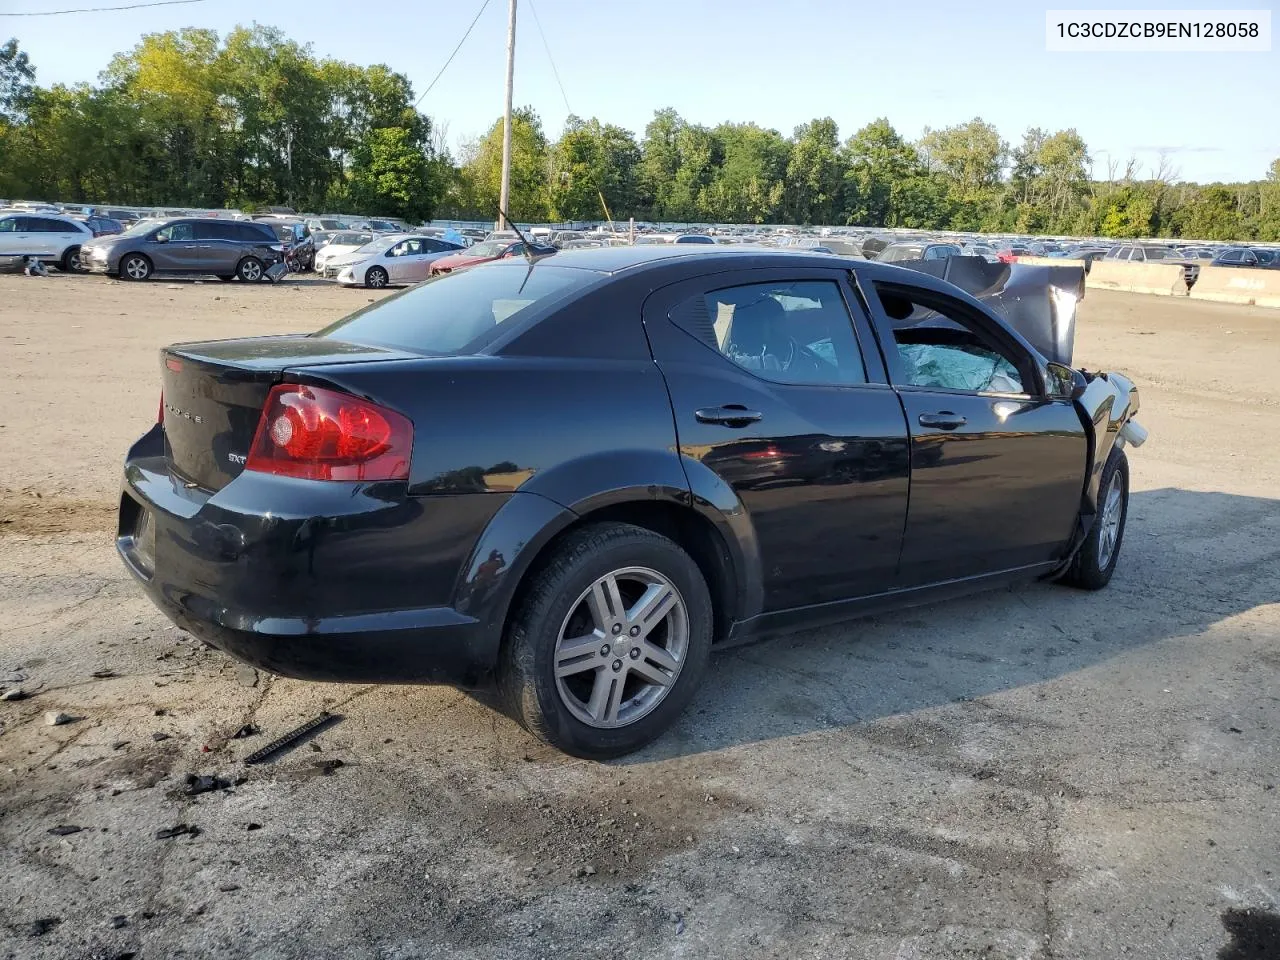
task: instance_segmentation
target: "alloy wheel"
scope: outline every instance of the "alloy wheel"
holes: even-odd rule
[[[261,278],[262,274],[262,269],[259,263],[254,260],[249,260],[242,265],[240,273],[242,280],[249,282],[255,282]]]
[[[669,578],[648,567],[627,567],[598,578],[576,599],[560,629],[554,654],[556,688],[565,707],[581,722],[596,728],[616,728],[632,724],[654,710],[676,684],[689,647],[689,617],[683,597]]]
[[[1098,566],[1104,570],[1110,565],[1119,537],[1123,510],[1124,478],[1120,471],[1114,472],[1106,492],[1099,527]]]
[[[371,288],[377,289],[387,286],[388,278],[385,272],[378,268],[372,268],[367,275],[367,285]]]
[[[149,266],[145,260],[140,257],[134,257],[127,260],[125,266],[126,271],[129,277],[134,280],[145,280],[148,276],[150,272]]]

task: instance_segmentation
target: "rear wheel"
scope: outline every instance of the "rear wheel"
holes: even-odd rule
[[[383,268],[378,266],[373,266],[366,272],[365,285],[369,288],[379,289],[387,286],[389,279],[387,271]]]
[[[152,265],[145,255],[133,253],[123,257],[119,265],[119,275],[121,279],[139,281],[147,280],[152,272]]]
[[[606,759],[630,753],[658,737],[678,717],[692,697],[705,670],[712,642],[712,607],[706,583],[695,562],[675,543],[647,529],[625,524],[599,524],[570,534],[533,578],[508,625],[499,670],[499,693],[504,709],[534,735],[568,753],[591,759]]]
[[[236,274],[243,282],[256,282],[262,279],[264,271],[262,262],[254,257],[246,257],[239,263]]]
[[[1106,586],[1112,577],[1119,555],[1127,518],[1127,509],[1129,490],[1129,473],[1126,456],[1122,450],[1113,450],[1109,457],[1100,482],[1098,509],[1092,528],[1060,582],[1084,589],[1096,590]]]

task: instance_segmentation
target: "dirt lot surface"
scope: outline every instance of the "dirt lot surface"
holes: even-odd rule
[[[158,348],[167,341],[314,329],[371,296],[321,285],[258,287],[212,283],[121,284],[90,277],[0,278],[0,688],[22,687],[28,698],[0,704],[0,958],[126,958],[726,957],[731,958],[1270,958],[1280,950],[1280,481],[1280,312],[1092,291],[1083,305],[1077,360],[1126,371],[1140,384],[1149,443],[1131,456],[1135,492],[1119,572],[1097,595],[1040,585],[796,635],[719,655],[695,704],[675,730],[644,754],[608,766],[572,760],[542,748],[509,722],[452,689],[321,685],[262,676],[188,640],[147,603],[115,557],[111,541],[120,459],[158,407]],[[245,767],[243,756],[325,708],[342,719],[274,763]],[[221,775],[234,785],[191,797],[183,792],[186,774]],[[58,710],[76,719],[53,727],[45,715]],[[181,825],[194,828],[165,840],[156,832]],[[248,723],[262,733],[233,738]]]

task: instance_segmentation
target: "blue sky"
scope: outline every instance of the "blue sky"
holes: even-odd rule
[[[639,135],[655,109],[671,105],[693,122],[750,121],[788,133],[800,122],[830,114],[844,137],[883,114],[906,136],[982,116],[1014,144],[1028,126],[1078,129],[1092,150],[1097,177],[1133,156],[1148,170],[1164,155],[1186,181],[1259,179],[1280,152],[1280,54],[1049,54],[1044,51],[1044,10],[1069,6],[1065,1],[959,3],[913,0],[533,0],[574,113],[624,125]],[[383,62],[408,75],[419,93],[439,69],[479,9],[481,0],[303,0],[281,5],[252,0],[208,0],[190,5],[53,17],[0,17],[0,40],[13,34],[32,58],[42,83],[93,81],[113,53],[132,47],[142,34],[187,26],[226,30],[255,21],[275,25],[319,54],[361,63]],[[473,33],[422,106],[456,143],[483,132],[501,112],[507,1],[491,0]],[[558,135],[567,112],[527,0],[519,0],[515,101],[537,109],[550,136]],[[0,0],[0,13],[120,3],[127,0]],[[1095,0],[1080,8],[1195,8],[1192,4],[1135,0],[1111,5]],[[1260,0],[1232,0],[1231,8],[1272,9]]]

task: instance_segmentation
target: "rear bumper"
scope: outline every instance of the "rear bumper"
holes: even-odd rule
[[[239,660],[280,675],[329,682],[480,684],[497,660],[499,635],[450,605],[452,588],[471,541],[453,524],[431,513],[458,507],[393,495],[386,485],[319,483],[245,473],[215,494],[188,488],[166,470],[158,428],[137,444],[126,463],[116,550],[149,597],[175,624]],[[465,510],[477,522],[483,511]]]

